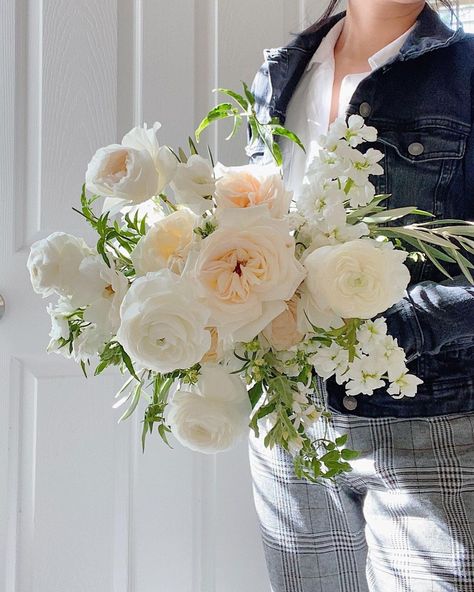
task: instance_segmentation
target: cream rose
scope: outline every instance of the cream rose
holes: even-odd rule
[[[131,256],[137,275],[144,275],[149,272],[167,268],[178,274],[182,273],[194,236],[194,229],[199,218],[188,209],[183,208],[156,222],[139,241]]]
[[[383,244],[371,239],[361,239],[337,245],[325,246],[315,250],[305,259],[304,264],[307,271],[305,286],[313,299],[322,310],[330,311],[343,318],[356,318],[367,319],[385,311],[402,298],[410,279],[409,269],[403,264],[408,253],[393,248],[391,243]]]
[[[236,167],[225,167],[220,163],[215,167],[216,181],[216,202],[219,207],[247,208],[259,205],[265,205],[274,217],[281,218],[288,214],[292,193],[286,190],[279,169],[274,165],[248,165]]]
[[[73,296],[80,286],[79,267],[84,258],[94,253],[82,239],[66,233],[56,232],[46,238],[35,242],[31,247],[27,263],[32,285],[35,292],[45,297],[55,293],[64,296]]]
[[[247,433],[250,417],[251,407],[246,388],[242,380],[235,375],[231,375],[224,367],[216,364],[204,364],[201,368],[201,372],[197,385],[188,391],[177,391],[169,405],[169,412],[167,420],[176,438],[186,447],[199,452],[210,454],[227,450],[234,446]]]
[[[171,186],[173,190],[176,202],[186,206],[196,213],[201,214],[213,207],[212,197],[215,190],[215,181],[213,171],[211,166],[207,160],[198,155],[191,155],[186,163],[179,163]]]
[[[143,202],[160,193],[171,180],[177,165],[177,161],[167,146],[160,147],[155,133],[162,126],[156,122],[150,130],[147,126],[134,128],[123,137],[121,144],[113,144],[99,149],[89,163],[86,174],[86,188],[92,193],[109,198],[104,205],[104,210],[108,209],[112,211],[131,203],[137,204]]]
[[[286,309],[285,301],[290,299],[305,276],[304,267],[296,260],[294,239],[290,236],[288,221],[272,218],[264,205],[249,209],[223,209],[218,216],[218,229],[202,241],[194,272],[198,293],[212,311],[211,324],[217,327],[222,338],[230,337],[237,341],[250,341],[276,317]]]
[[[209,315],[208,309],[193,297],[193,285],[188,281],[166,269],[151,273],[138,279],[134,282],[123,300],[120,312],[121,323],[117,336],[117,341],[122,344],[129,355],[142,367],[162,373],[190,367],[199,362],[209,349],[211,344],[210,332],[207,330]]]
[[[272,347],[278,351],[287,350],[296,345],[301,341],[304,335],[298,330],[297,323],[297,309],[299,298],[294,296],[290,301],[286,302],[286,309],[271,322],[263,331],[264,336]]]

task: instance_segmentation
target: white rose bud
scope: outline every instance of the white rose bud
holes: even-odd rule
[[[35,242],[31,247],[27,264],[32,285],[35,292],[45,297],[54,293],[64,296],[73,296],[79,285],[79,268],[84,258],[94,253],[82,239],[62,232],[56,232],[46,238]]]
[[[133,360],[142,367],[162,373],[188,368],[199,362],[211,347],[211,335],[207,328],[210,311],[193,297],[193,287],[192,283],[166,269],[154,273],[150,273],[134,282],[123,300],[120,312],[121,322],[116,341],[120,342]]]
[[[328,310],[343,318],[352,318],[369,319],[385,311],[394,304],[402,299],[410,279],[409,269],[403,263],[407,256],[406,252],[394,249],[391,243],[383,244],[371,239],[361,239],[337,245],[324,246],[316,250],[305,259],[304,264],[307,271],[305,286],[322,310]]]
[[[198,155],[192,155],[186,163],[178,163],[176,173],[171,184],[176,202],[186,206],[197,214],[201,214],[213,207],[212,197],[215,190],[215,183],[213,171],[209,162],[205,159]]]
[[[197,385],[192,390],[176,392],[169,406],[168,422],[176,438],[186,447],[199,452],[210,454],[227,450],[231,448],[247,433],[251,410],[251,406],[245,385],[238,376],[229,374],[228,370],[218,364],[203,364]]]
[[[92,193],[109,198],[104,205],[104,209],[131,204],[139,204],[159,194],[165,187],[171,179],[177,164],[176,159],[166,146],[160,147],[157,140],[156,133],[161,126],[157,123],[149,130],[146,126],[134,128],[124,136],[121,144],[113,144],[99,149],[89,163],[86,174],[86,189]]]

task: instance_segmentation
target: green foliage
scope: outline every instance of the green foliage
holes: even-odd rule
[[[233,100],[234,104],[229,102],[222,103],[213,108],[201,122],[196,130],[195,136],[198,143],[203,131],[213,123],[220,120],[231,118],[233,119],[233,127],[226,139],[228,140],[234,137],[241,125],[244,118],[247,119],[251,134],[250,143],[251,144],[260,140],[264,143],[278,166],[282,165],[283,161],[280,148],[275,139],[277,136],[284,137],[295,143],[305,152],[305,148],[299,138],[292,132],[280,124],[278,118],[274,118],[268,123],[263,123],[258,120],[255,109],[255,98],[246,84],[243,82],[244,94],[242,95],[229,89],[221,88],[215,89],[215,92],[219,92],[229,97]]]

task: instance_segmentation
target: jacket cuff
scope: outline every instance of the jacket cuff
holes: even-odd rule
[[[386,319],[388,330],[388,334],[397,339],[399,346],[403,348],[406,354],[408,363],[420,356],[424,350],[424,341],[422,329],[416,313],[413,301],[408,293],[403,299],[393,306],[383,315]]]

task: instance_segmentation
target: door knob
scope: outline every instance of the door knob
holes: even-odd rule
[[[4,316],[5,312],[5,301],[2,295],[0,293],[0,319]]]

